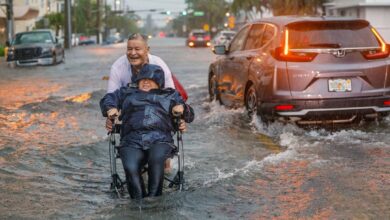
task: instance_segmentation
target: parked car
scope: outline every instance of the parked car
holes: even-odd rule
[[[7,42],[8,49],[7,62],[14,62],[20,66],[43,65],[47,65],[61,63],[64,59],[64,49],[62,44],[58,42],[58,39],[56,38],[51,30],[34,30],[36,31],[21,32],[16,34],[12,42]]]
[[[186,45],[190,47],[208,47],[211,45],[210,40],[211,40],[210,36],[206,31],[199,29],[195,29],[190,32],[186,41]]]
[[[115,44],[124,42],[124,39],[119,37],[115,35],[112,35],[108,37],[107,38],[103,43],[104,44]]]
[[[237,33],[234,31],[223,30],[225,31],[221,31],[213,38],[212,42],[214,46],[217,45],[224,45],[228,46],[228,45],[235,35]]]
[[[220,56],[209,66],[209,93],[211,99],[217,99],[222,103],[229,106],[245,106],[249,114],[257,113],[265,120],[278,120],[295,122],[299,124],[336,123],[347,123],[362,119],[369,119],[382,118],[390,113],[390,65],[389,52],[390,48],[376,30],[366,20],[331,17],[273,17],[256,21],[243,26],[232,41],[228,49],[223,46],[216,46],[214,52]]]
[[[92,45],[96,44],[96,42],[94,40],[90,39],[84,39],[79,41],[79,46]]]

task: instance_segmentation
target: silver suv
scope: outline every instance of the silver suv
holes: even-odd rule
[[[389,114],[390,110],[390,63],[389,52],[390,48],[379,34],[366,20],[331,17],[273,17],[254,22],[243,26],[227,48],[223,45],[215,47],[214,53],[221,55],[209,66],[209,90],[210,98],[219,100],[224,105],[236,107],[245,105],[250,114],[256,112],[265,120],[273,120],[292,121],[299,124],[336,123],[343,123],[352,122],[363,118],[370,119],[380,118]]]

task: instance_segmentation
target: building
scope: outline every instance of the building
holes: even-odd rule
[[[390,43],[390,24],[388,16],[390,13],[390,0],[334,0],[324,4],[326,15],[331,16],[344,16],[357,18],[361,18],[369,21],[371,25],[375,27],[386,41]]]
[[[49,13],[62,12],[64,11],[64,0],[13,0],[14,22],[14,33],[33,30],[35,26],[35,22],[39,20],[44,16]],[[5,10],[0,10],[0,44],[4,44],[6,37],[6,14],[5,7],[2,8]]]

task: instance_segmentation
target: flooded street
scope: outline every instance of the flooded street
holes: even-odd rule
[[[117,198],[109,190],[111,180],[110,175],[107,132],[104,127],[105,119],[101,116],[99,102],[105,92],[110,66],[125,50],[125,44],[102,46],[77,47],[66,53],[66,63],[46,67],[8,68],[4,63],[0,64],[0,219],[252,219],[390,219],[390,116],[379,123],[362,124],[336,130],[318,129],[305,129],[292,125],[274,123],[267,126],[258,118],[249,119],[244,109],[228,109],[215,102],[208,102],[207,73],[209,63],[216,58],[209,48],[187,48],[183,38],[151,39],[151,53],[162,57],[189,93],[189,103],[195,110],[196,120],[188,126],[188,132],[183,135],[185,155],[185,191],[181,192],[166,188],[163,197],[144,200],[141,205],[130,200],[128,196]]]

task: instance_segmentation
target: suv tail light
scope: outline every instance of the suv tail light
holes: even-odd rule
[[[371,28],[371,30],[379,42],[381,47],[377,49],[366,51],[361,52],[364,57],[368,60],[380,59],[388,57],[390,53],[390,49],[388,45],[386,45],[386,44],[377,31],[373,28]]]
[[[195,36],[191,36],[190,39],[190,40],[195,41],[196,39],[196,37]]]
[[[210,41],[211,37],[210,39],[210,36],[205,36],[204,39],[206,41]]]
[[[285,33],[284,35],[282,47],[278,47],[275,51],[274,56],[277,60],[285,61],[298,62],[311,62],[316,57],[318,53],[309,52],[299,51],[290,50],[289,45],[289,33],[288,29],[285,29]]]
[[[390,100],[385,100],[384,102],[384,106],[390,106]]]
[[[279,105],[275,106],[275,110],[278,111],[289,111],[294,109],[294,106],[289,104],[285,104],[287,105]]]

